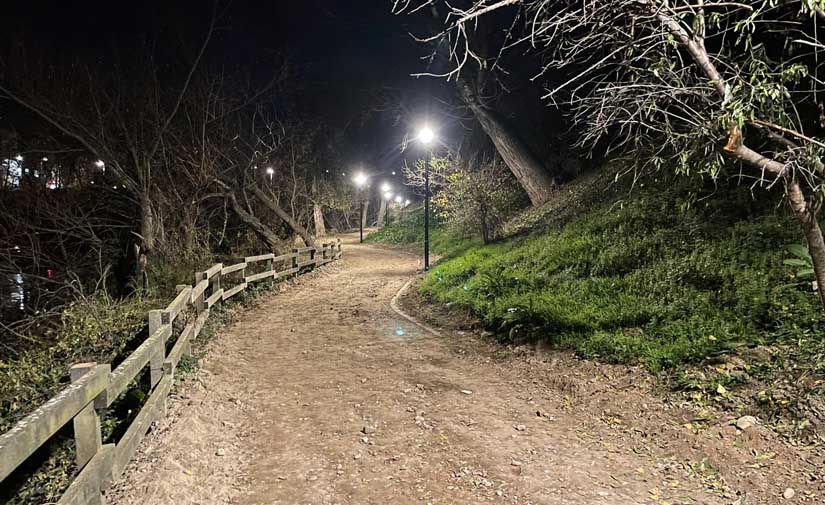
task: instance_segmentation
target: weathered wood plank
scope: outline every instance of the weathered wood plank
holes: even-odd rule
[[[224,301],[239,293],[244,290],[247,286],[246,281],[228,290],[223,291],[222,298]]]
[[[260,255],[256,256],[252,256],[244,258],[245,263],[250,263],[268,260],[274,259],[274,255],[275,254],[272,253],[268,254]]]
[[[219,289],[211,295],[206,301],[206,308],[210,308],[216,303],[222,299],[223,289]]]
[[[245,277],[244,280],[247,283],[254,282],[265,279],[271,277],[276,277],[278,272],[270,271],[266,271],[268,272],[263,272]]]
[[[169,323],[172,323],[175,319],[191,302],[192,288],[187,286],[179,292],[175,299],[168,305],[165,311],[169,314]]]
[[[312,246],[308,246],[310,247],[294,248],[292,252],[297,253],[299,254],[316,250],[316,248]]]
[[[117,443],[115,450],[112,467],[112,474],[114,479],[118,478],[128,465],[142,440],[145,436],[152,422],[159,418],[163,412],[166,398],[173,383],[173,377],[165,375],[141,409],[123,436]]]
[[[0,437],[0,482],[4,479],[52,436],[71,420],[106,389],[111,369],[109,365],[97,365],[95,369],[87,373],[19,422]]]
[[[151,335],[128,357],[110,374],[109,383],[104,394],[100,395],[95,404],[96,408],[108,408],[118,396],[124,392],[132,381],[156,353],[159,343],[164,342],[171,334],[171,325],[167,324],[161,326],[155,333]]]
[[[210,310],[206,309],[205,311],[198,315],[195,321],[194,325],[194,329],[192,339],[195,339],[200,333],[204,325],[208,318]]]
[[[96,505],[104,503],[101,496],[101,489],[107,486],[111,481],[111,470],[115,448],[115,444],[107,444],[102,447],[82,470],[59,500],[56,505]]]
[[[194,320],[185,326],[172,348],[169,352],[164,363],[164,373],[166,374],[173,375],[174,371],[182,356],[191,354],[190,348],[192,335],[194,334],[195,322]]]
[[[276,257],[272,258],[273,262],[275,262],[287,260],[297,257],[297,253],[287,253],[289,254],[285,254],[278,256],[274,256]]]
[[[315,265],[315,260],[313,259],[311,259],[297,264],[297,268],[301,268],[312,265]]]
[[[205,279],[197,283],[192,290],[191,295],[191,302],[194,303],[200,296],[204,294],[209,285],[209,281]]]
[[[245,262],[237,264],[222,268],[221,275],[225,275],[242,270],[244,270],[248,265],[249,264]]]
[[[277,273],[277,277],[283,277],[297,273],[300,269],[301,268],[292,268],[284,271],[278,272]]]
[[[206,279],[210,279],[221,272],[223,265],[220,263],[214,265],[204,272],[206,277]]]

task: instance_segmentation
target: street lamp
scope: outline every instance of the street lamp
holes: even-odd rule
[[[271,167],[267,167],[266,170],[266,172],[270,177],[271,182],[274,174],[274,169]]]
[[[360,234],[360,242],[363,243],[363,236],[364,214],[364,199],[362,194],[360,204],[359,226]],[[359,172],[354,176],[353,181],[360,190],[367,183],[368,177],[363,172]]]
[[[429,171],[430,161],[428,158],[425,162],[425,197],[424,220],[425,235],[424,238],[424,270],[428,271],[430,266],[429,257],[429,212],[430,200],[429,177]],[[422,144],[427,145],[431,144],[435,138],[435,133],[429,127],[425,126],[420,130],[417,138]]]

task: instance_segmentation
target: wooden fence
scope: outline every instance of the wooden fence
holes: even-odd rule
[[[0,484],[5,479],[69,422],[73,423],[77,467],[80,472],[59,501],[59,505],[104,503],[102,491],[121,476],[153,422],[166,414],[166,399],[174,382],[174,371],[181,358],[191,354],[191,342],[201,331],[209,315],[211,307],[243,291],[249,283],[297,275],[305,267],[320,266],[341,257],[341,244],[339,240],[316,247],[294,248],[292,253],[277,256],[269,254],[244,258],[240,263],[227,266],[218,263],[205,271],[195,273],[195,284],[178,286],[178,296],[164,309],[150,311],[148,315],[149,337],[112,371],[110,364],[87,363],[74,365],[70,371],[71,384],[33,412],[0,437]],[[118,397],[129,389],[131,383],[142,374],[148,365],[151,394],[123,435],[116,443],[102,445],[100,412],[110,407]],[[190,306],[195,312],[172,342],[174,321]],[[223,285],[234,280],[236,284],[231,287]]]

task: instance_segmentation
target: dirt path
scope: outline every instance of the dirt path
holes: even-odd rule
[[[503,351],[469,334],[447,328],[441,338],[427,333],[396,314],[389,302],[420,265],[418,259],[405,253],[358,245],[347,236],[344,260],[312,274],[282,293],[268,297],[214,343],[198,380],[182,388],[171,407],[171,415],[157,426],[123,480],[108,497],[113,504],[447,504],[504,503],[508,504],[777,503],[787,487],[794,487],[797,501],[819,502],[821,481],[811,484],[804,456],[775,447],[782,464],[749,472],[747,465],[771,438],[760,426],[743,433],[726,424],[698,435],[682,426],[689,414],[648,394],[650,384],[631,368],[598,366],[547,353]],[[404,311],[416,311],[412,300],[407,300]]]

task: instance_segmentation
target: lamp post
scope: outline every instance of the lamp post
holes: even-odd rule
[[[428,272],[430,267],[429,256],[429,214],[430,200],[429,177],[429,171],[430,161],[428,158],[425,162],[425,197],[424,220],[424,270]],[[429,145],[435,139],[435,134],[430,128],[426,126],[419,131],[418,140],[425,145]]]
[[[362,194],[360,197],[359,230],[360,232],[360,242],[363,243],[363,236],[364,214],[364,199]],[[357,173],[353,179],[356,185],[360,190],[366,183],[368,179],[364,173]]]

